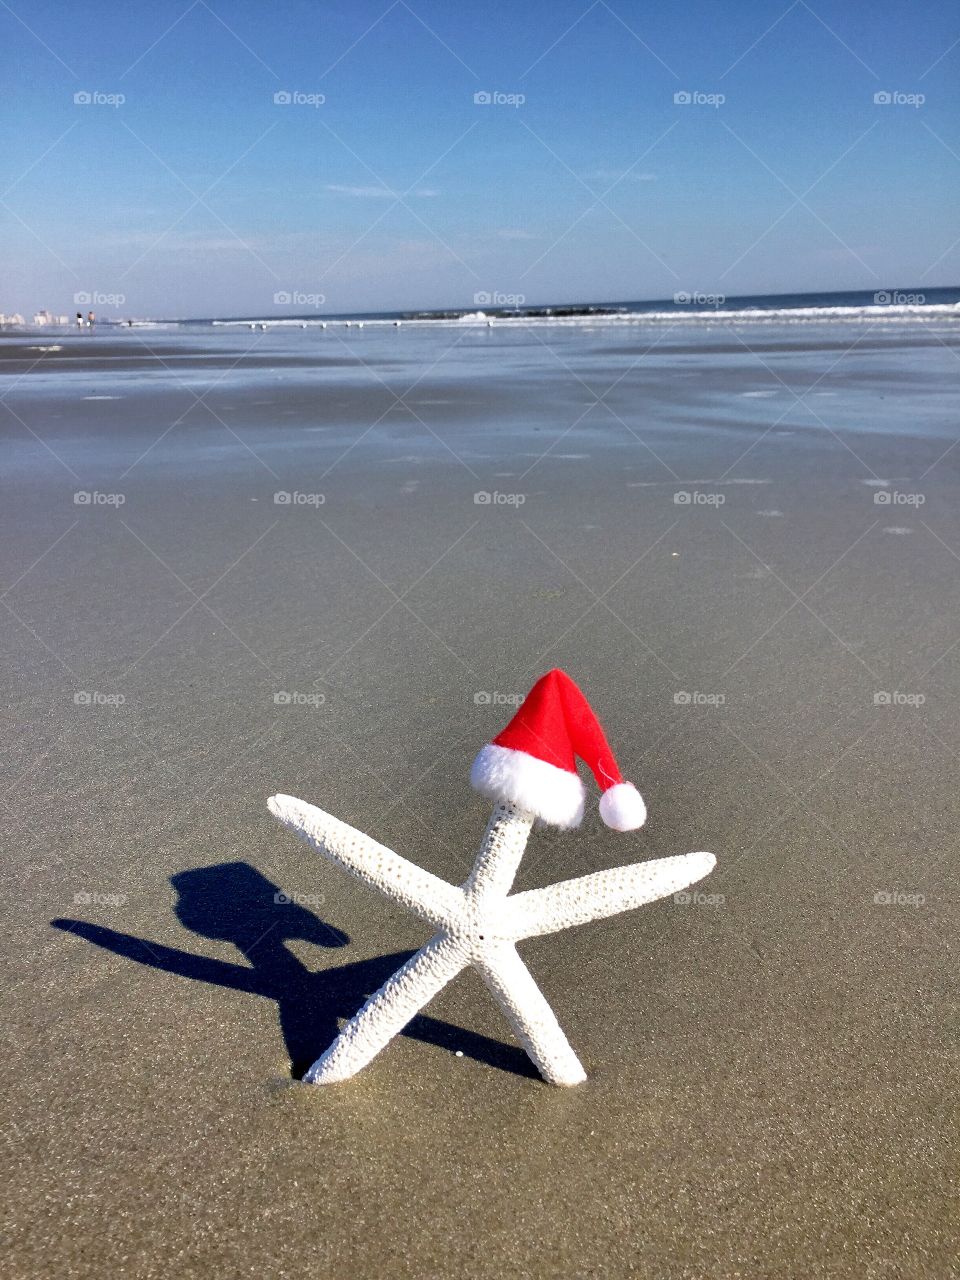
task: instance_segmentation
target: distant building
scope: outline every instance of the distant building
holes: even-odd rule
[[[17,327],[22,327],[26,324],[24,318],[20,313],[15,313],[11,315],[6,315],[0,312],[0,327],[12,326]]]

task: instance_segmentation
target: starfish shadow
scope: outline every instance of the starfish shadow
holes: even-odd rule
[[[185,871],[170,877],[178,896],[175,913],[180,923],[200,936],[233,943],[249,963],[237,964],[198,955],[80,920],[57,918],[50,924],[116,954],[178,976],[272,999],[277,1002],[279,1023],[291,1063],[292,1076],[298,1080],[339,1034],[339,1019],[350,1019],[366,1001],[414,952],[404,951],[311,972],[287,949],[286,942],[300,939],[327,948],[342,948],[351,941],[346,934],[328,924],[304,906],[293,902],[274,884],[245,862],[230,862]],[[523,1050],[421,1013],[409,1023],[402,1034],[451,1051],[458,1051],[482,1063],[526,1077],[540,1079]]]

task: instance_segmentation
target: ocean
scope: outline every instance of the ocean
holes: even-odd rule
[[[877,290],[730,296],[693,290],[677,292],[672,298],[640,301],[569,303],[546,305],[499,305],[511,295],[477,293],[472,306],[460,308],[322,314],[322,304],[300,314],[286,310],[299,295],[282,290],[272,312],[237,317],[143,322],[153,324],[180,324],[193,326],[250,325],[321,326],[332,323],[374,325],[492,323],[565,325],[650,324],[669,319],[671,323],[706,323],[726,320],[741,323],[865,322],[933,321],[960,315],[960,287],[932,288],[888,288]]]

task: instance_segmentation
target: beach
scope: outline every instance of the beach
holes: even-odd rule
[[[4,1209],[8,1276],[654,1276],[661,1280],[778,1276],[940,1279],[957,1274],[956,844],[960,745],[960,453],[956,415],[957,319],[847,317],[403,323],[356,326],[195,326],[0,336],[0,423],[5,454],[0,627],[7,685],[2,776],[8,867],[1,926],[7,963]],[[469,767],[539,674],[564,668],[584,689],[650,812],[642,831],[619,835],[600,824],[592,781],[581,829],[534,831],[516,883],[523,890],[641,859],[708,849],[717,868],[688,894],[520,946],[590,1077],[573,1090],[540,1082],[475,972],[463,973],[353,1082],[319,1089],[297,1079],[368,996],[430,935],[428,928],[299,844],[266,810],[276,791],[311,801],[454,884],[469,873],[491,806],[469,788]]]

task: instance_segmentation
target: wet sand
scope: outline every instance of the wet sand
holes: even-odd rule
[[[11,338],[0,341],[4,456],[2,648],[7,680],[2,777],[9,876],[1,914],[6,980],[5,1274],[12,1277],[377,1275],[937,1278],[956,1274],[956,989],[960,527],[955,404],[956,338],[822,333],[659,338],[614,326],[582,330],[288,334],[64,338],[72,364],[24,363]],[[489,811],[468,786],[469,764],[539,673],[559,664],[584,686],[651,814],[642,832],[621,837],[602,827],[593,802],[579,832],[534,834],[516,884],[523,889],[637,859],[708,848],[719,862],[693,902],[667,902],[521,946],[591,1078],[574,1091],[539,1083],[474,972],[460,977],[353,1083],[317,1090],[295,1078],[428,931],[294,841],[267,813],[266,796],[282,790],[317,803],[451,881],[466,877]]]

